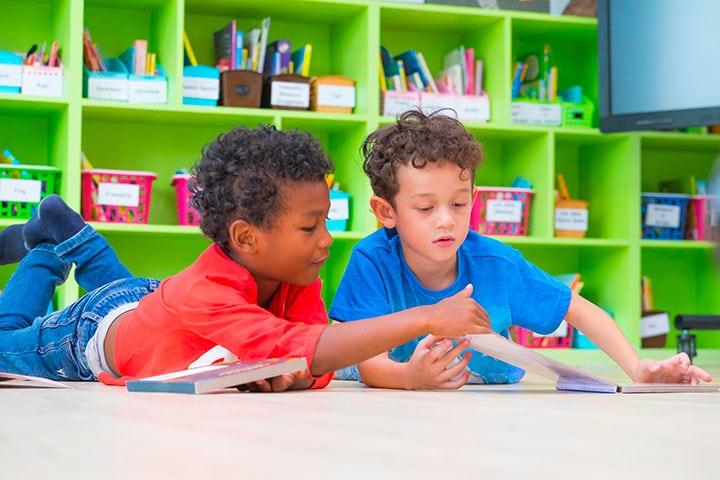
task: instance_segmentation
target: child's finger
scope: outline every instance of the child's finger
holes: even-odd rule
[[[282,392],[288,389],[293,383],[293,377],[290,375],[280,375],[271,379],[271,386],[273,392]]]
[[[439,388],[444,389],[458,389],[465,385],[469,379],[470,375],[469,371],[464,372],[459,378],[445,382],[439,385]]]
[[[691,379],[698,379],[708,383],[712,382],[712,377],[709,373],[702,369],[696,366],[692,366],[690,369]]]
[[[438,358],[437,362],[445,366],[450,364],[454,360],[466,349],[469,347],[470,343],[468,340],[464,339],[457,343],[457,345],[442,356]]]
[[[416,348],[417,349],[423,348],[428,349],[435,344],[440,342],[445,339],[442,337],[437,337],[431,334],[429,334],[421,340],[418,344]]]
[[[436,362],[440,356],[450,348],[452,344],[449,340],[445,340],[434,344],[429,350],[428,356],[431,362],[432,363]]]
[[[462,373],[466,369],[468,364],[471,357],[469,351],[468,354],[464,355],[462,359],[453,366],[448,368],[441,373],[438,378],[440,383],[444,383],[456,377]]]
[[[271,392],[272,390],[270,383],[266,380],[260,380],[256,382],[255,383],[255,384],[259,392],[268,393],[266,392]]]

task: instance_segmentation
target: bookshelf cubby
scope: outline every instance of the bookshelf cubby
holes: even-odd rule
[[[395,55],[408,47],[422,51],[434,73],[441,67],[444,54],[461,44],[471,47],[484,62],[484,84],[491,101],[491,119],[487,124],[467,123],[469,130],[483,143],[486,159],[476,175],[477,183],[506,186],[519,174],[532,182],[535,191],[529,237],[501,237],[551,273],[579,272],[584,276],[587,297],[614,313],[617,323],[639,349],[640,275],[652,277],[656,307],[673,313],[720,313],[720,279],[716,277],[712,243],[653,241],[640,239],[640,192],[656,190],[662,179],[690,175],[706,178],[720,149],[720,136],[655,132],[604,135],[594,128],[550,128],[510,124],[510,83],[515,57],[549,42],[560,70],[559,89],[578,84],[597,102],[597,26],[594,19],[458,7],[350,0],[67,0],[27,2],[0,0],[6,23],[0,34],[0,49],[25,51],[32,43],[59,39],[66,76],[63,97],[45,98],[0,94],[0,148],[10,148],[24,163],[62,167],[61,193],[74,208],[80,208],[80,155],[83,150],[96,167],[156,171],[149,225],[96,224],[134,274],[161,278],[185,268],[208,244],[197,228],[177,226],[171,177],[176,169],[187,168],[200,157],[202,147],[219,133],[237,125],[273,124],[282,129],[302,129],[317,135],[336,164],[338,182],[353,196],[349,232],[336,232],[330,259],[321,271],[326,302],[331,302],[354,244],[376,228],[368,203],[372,192],[362,170],[359,146],[369,132],[393,120],[380,117],[377,56],[381,43]],[[182,106],[183,29],[187,30],[201,64],[213,62],[212,33],[234,18],[242,30],[255,26],[266,16],[272,17],[270,38],[289,38],[295,46],[313,43],[312,75],[343,74],[357,81],[357,107],[353,114],[341,115],[278,110]],[[169,77],[168,105],[138,105],[82,99],[82,29],[86,25],[107,55],[117,55],[136,38],[147,38]],[[572,195],[590,202],[590,224],[587,239],[554,238],[553,233],[555,174],[564,173]],[[720,333],[699,332],[700,360],[720,358]],[[560,350],[549,353],[570,362],[608,361],[599,351]],[[57,307],[68,305],[83,293],[71,279],[57,294]],[[674,352],[675,338],[672,332],[665,349],[643,351],[643,356],[662,357]],[[6,282],[14,267],[0,267],[0,287]],[[18,222],[0,219],[0,228]]]

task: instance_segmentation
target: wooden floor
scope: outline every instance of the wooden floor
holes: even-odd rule
[[[530,378],[516,386],[470,386],[454,392],[408,392],[370,389],[354,383],[336,381],[325,391],[260,394],[235,393],[198,396],[158,394],[131,394],[121,388],[79,383],[66,390],[0,389],[0,479],[43,478],[183,478],[204,479],[227,478],[430,478],[434,479],[555,478],[720,479],[720,394],[625,395],[558,393],[540,379]],[[720,364],[710,370],[720,379]],[[588,368],[615,377],[616,373]]]

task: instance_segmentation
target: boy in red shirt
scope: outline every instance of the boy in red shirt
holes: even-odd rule
[[[332,239],[325,225],[330,203],[324,177],[333,167],[316,140],[306,133],[284,132],[265,126],[256,129],[238,128],[219,137],[207,147],[195,168],[194,205],[202,216],[201,229],[214,242],[191,266],[164,281],[131,277],[102,237],[56,196],[45,198],[34,217],[23,227],[6,230],[0,238],[0,262],[8,263],[24,257],[0,299],[0,370],[63,380],[99,380],[109,384],[122,384],[129,377],[144,377],[235,358],[248,361],[279,357],[306,357],[309,369],[301,374],[281,376],[253,386],[262,391],[326,387],[336,369],[360,362],[421,335],[456,336],[490,331],[487,315],[471,297],[471,287],[444,301],[363,322],[330,325],[320,294],[319,270],[328,256]],[[42,317],[42,312],[74,263],[78,282],[89,293],[64,310]],[[449,379],[460,374],[448,369]],[[19,247],[21,237],[28,252]]]

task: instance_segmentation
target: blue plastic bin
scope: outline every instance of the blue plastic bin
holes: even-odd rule
[[[347,231],[350,209],[350,202],[351,196],[345,192],[337,190],[330,190],[331,207],[326,222],[327,229],[331,231]]]
[[[687,214],[687,206],[690,199],[690,195],[666,193],[642,193],[641,213],[642,225],[642,238],[651,239],[680,240],[684,239]]]

